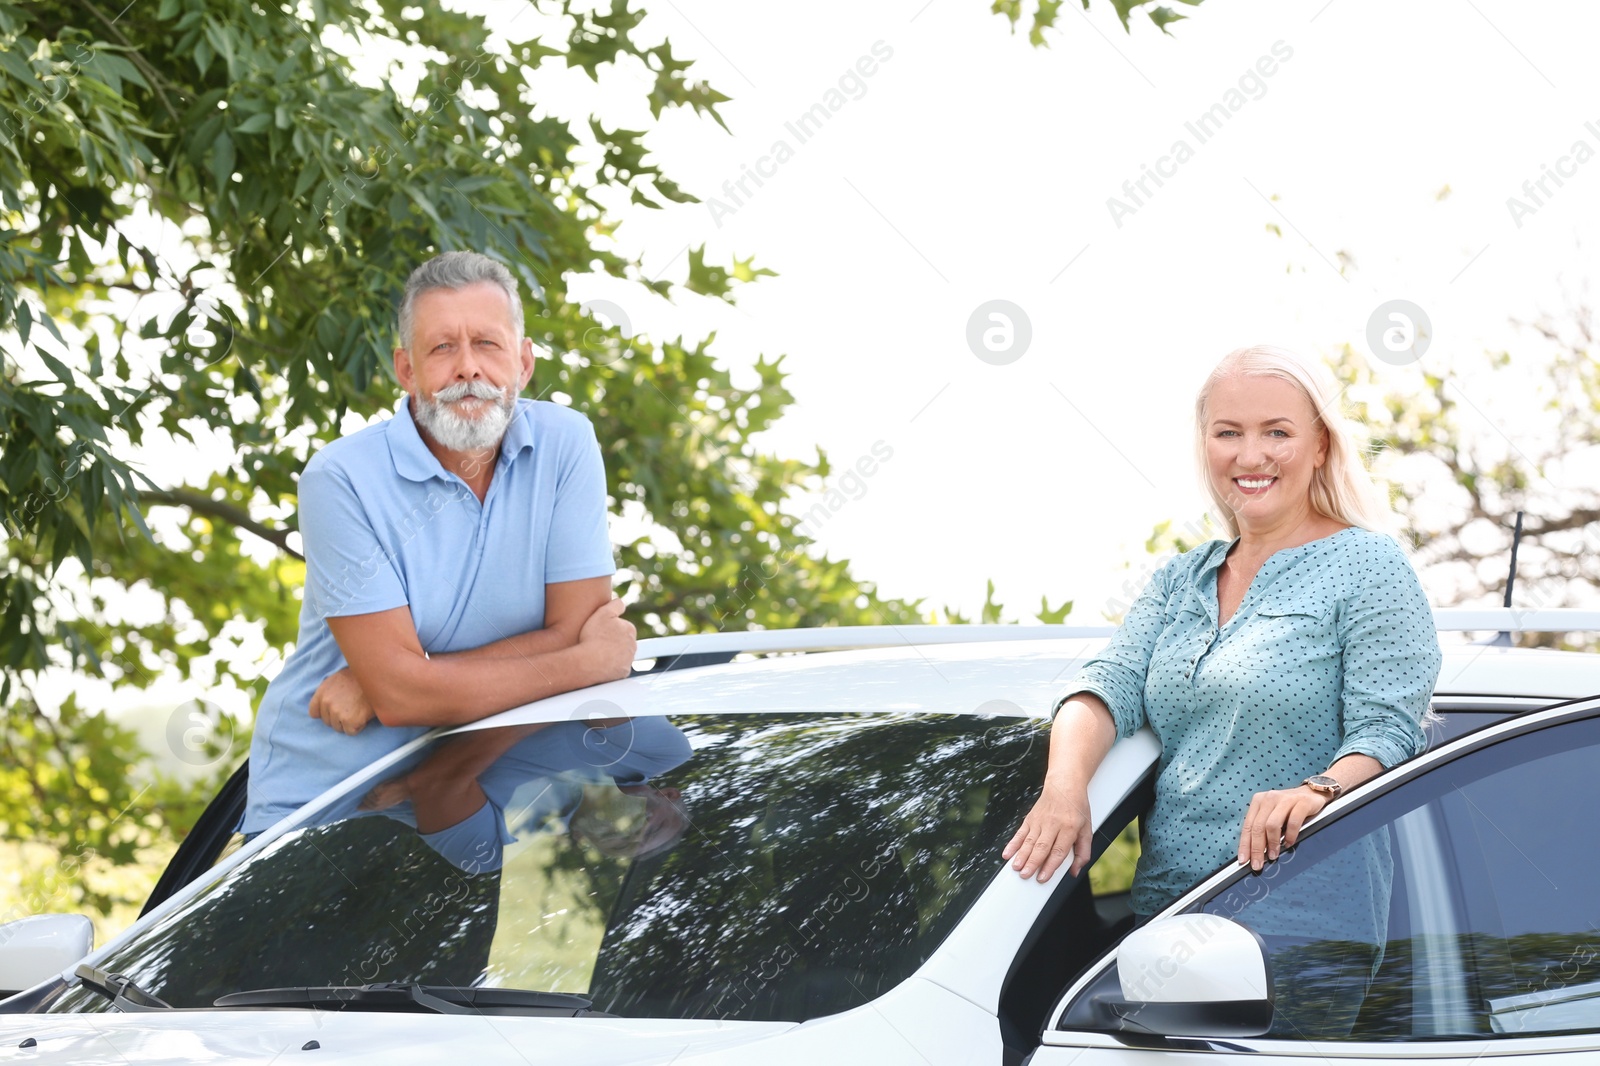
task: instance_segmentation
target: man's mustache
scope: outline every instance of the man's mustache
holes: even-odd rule
[[[452,403],[469,396],[479,399],[504,401],[506,390],[482,381],[458,382],[437,391],[432,398],[435,403]]]

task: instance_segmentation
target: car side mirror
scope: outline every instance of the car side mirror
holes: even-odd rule
[[[1177,1037],[1221,1038],[1262,1036],[1270,1029],[1273,1016],[1272,986],[1265,946],[1258,935],[1243,925],[1220,916],[1196,913],[1155,920],[1127,935],[1116,952],[1121,997],[1100,997],[1097,1005],[1119,1031]]]
[[[48,914],[28,917],[0,925],[0,999],[50,979],[69,969],[93,949],[93,926],[87,917],[69,914]]]

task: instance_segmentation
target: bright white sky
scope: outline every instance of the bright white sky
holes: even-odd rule
[[[804,9],[712,0],[657,0],[645,25],[727,95],[728,136],[709,121],[674,115],[649,137],[661,167],[693,193],[728,204],[628,211],[618,239],[653,271],[681,277],[684,247],[707,242],[713,261],[752,255],[781,276],[750,287],[733,310],[687,295],[674,308],[616,283],[579,290],[620,307],[635,329],[658,337],[717,330],[716,352],[733,365],[784,352],[797,403],[766,443],[794,455],[820,444],[842,468],[882,441],[894,455],[818,533],[819,542],[889,594],[975,609],[991,576],[1012,613],[1031,615],[1041,596],[1077,598],[1073,621],[1096,624],[1157,521],[1191,519],[1203,510],[1190,452],[1192,396],[1205,370],[1228,349],[1261,341],[1326,354],[1349,342],[1365,355],[1368,316],[1396,297],[1420,305],[1432,321],[1433,345],[1416,367],[1373,362],[1387,386],[1420,389],[1420,370],[1470,373],[1486,349],[1537,350],[1508,320],[1561,309],[1600,264],[1579,240],[1596,235],[1600,140],[1600,8],[1576,1],[1523,6],[1502,0],[1210,0],[1165,38],[1142,18],[1124,35],[1105,0],[1084,15],[1067,3],[1048,49],[1033,49],[979,0],[809,3]],[[965,340],[969,315],[995,298],[1020,306],[1031,324],[1031,345],[1008,366],[980,361]],[[803,144],[789,127],[873,49],[891,54]],[[1467,378],[1462,390],[1484,418],[1473,430],[1492,441],[1540,432],[1538,413],[1474,391]],[[1119,227],[1106,203],[1182,140],[1193,152]],[[1202,142],[1187,128],[1276,48],[1280,58],[1219,132]],[[1572,175],[1517,225],[1506,200],[1559,164]],[[759,164],[770,175],[737,205],[721,188]],[[534,32],[521,4],[505,7],[511,37]],[[768,163],[781,139],[793,157]]]
[[[715,215],[709,203],[654,212],[619,204],[619,245],[654,273],[682,279],[688,247],[706,243],[713,263],[751,256],[780,275],[743,290],[737,308],[685,293],[672,305],[612,279],[580,280],[577,295],[619,307],[632,329],[657,338],[717,332],[714,352],[735,368],[782,353],[797,402],[763,446],[807,458],[819,444],[842,471],[875,448],[893,453],[816,532],[820,544],[886,593],[976,611],[991,577],[1010,615],[1030,618],[1041,597],[1077,600],[1072,622],[1099,624],[1126,581],[1142,581],[1144,542],[1157,522],[1193,520],[1203,509],[1190,452],[1192,394],[1209,365],[1231,348],[1260,341],[1326,354],[1347,343],[1366,354],[1366,322],[1380,304],[1399,297],[1421,306],[1432,321],[1433,344],[1417,367],[1372,362],[1388,387],[1419,391],[1421,371],[1458,374],[1480,438],[1494,448],[1549,432],[1532,401],[1513,402],[1471,379],[1485,349],[1538,350],[1508,320],[1559,310],[1600,271],[1582,242],[1600,229],[1599,7],[1570,0],[1526,6],[1505,0],[1209,0],[1165,38],[1141,16],[1127,36],[1104,0],[1085,15],[1066,3],[1048,49],[1033,49],[981,0],[819,0],[801,7],[718,0],[650,0],[639,40],[664,37],[731,101],[721,109],[732,134],[690,114],[667,114],[647,139],[661,168],[691,192],[733,208]],[[614,124],[646,129],[639,70],[615,72],[598,91],[580,74],[551,69],[534,82],[553,112],[571,117],[598,108]],[[1032,342],[1006,366],[979,360],[967,342],[968,318],[989,300],[1008,300],[1028,317]],[[1106,204],[1182,140],[1193,153],[1118,226]],[[1187,128],[1277,48],[1272,76],[1245,85],[1245,103],[1204,144]],[[552,30],[523,0],[477,4],[514,40]],[[1573,173],[1517,225],[1506,201],[1558,163]],[[844,103],[804,144],[787,126],[838,88]],[[771,175],[733,201],[722,187],[758,165]],[[849,79],[861,57],[876,57],[871,76]],[[142,700],[196,696],[162,688]]]

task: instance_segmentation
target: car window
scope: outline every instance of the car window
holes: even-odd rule
[[[904,980],[932,953],[994,876],[998,852],[1034,798],[1046,751],[1041,723],[1029,718],[963,714],[835,713],[695,716],[634,720],[641,734],[586,765],[564,765],[551,751],[591,751],[584,723],[569,722],[517,739],[485,770],[474,759],[498,743],[495,729],[458,735],[413,758],[402,782],[426,777],[425,768],[456,761],[495,803],[493,817],[433,818],[457,798],[457,777],[435,795],[413,791],[399,804],[388,783],[346,799],[335,819],[289,832],[98,962],[178,1007],[209,1007],[217,997],[242,990],[397,982],[579,993],[604,1012],[627,1017],[801,1020],[858,1006]],[[55,1001],[52,1010],[101,1010],[105,1001],[79,988]],[[651,747],[680,754],[651,765],[648,784],[625,767],[646,765]]]
[[[1439,695],[1432,700],[1431,713],[1423,720],[1428,749],[1436,748],[1456,738],[1516,715],[1544,708],[1561,701],[1553,698],[1488,696]]]
[[[1201,905],[1202,910],[1236,920],[1261,935],[1268,951],[1275,998],[1273,1036],[1287,1039],[1384,1041],[1600,1030],[1600,857],[1587,824],[1600,801],[1600,719],[1587,719],[1507,739],[1438,767],[1317,831],[1259,875],[1243,875]]]

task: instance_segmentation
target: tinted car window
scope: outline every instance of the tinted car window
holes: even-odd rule
[[[585,994],[599,1011],[630,1017],[800,1020],[857,1006],[904,980],[929,956],[995,874],[998,850],[1027,809],[1043,771],[1045,748],[1039,723],[1020,718],[866,713],[694,716],[655,721],[686,737],[685,760],[642,784],[595,765],[545,771],[482,790],[502,797],[494,825],[463,836],[471,818],[437,831],[420,802],[364,812],[352,794],[340,818],[291,832],[99,963],[176,1006],[209,1006],[220,995],[247,989],[391,982],[519,988]],[[104,1001],[79,988],[56,1001],[54,1010],[101,1010]],[[663,796],[674,792],[681,823],[662,832]],[[412,762],[414,769],[460,753],[442,746]],[[510,746],[538,764],[537,735]]]
[[[1596,769],[1600,764],[1600,723],[1600,719],[1546,731],[1515,745],[1527,759],[1461,784],[1456,792],[1442,798],[1441,809],[1458,866],[1465,938],[1475,954],[1476,993],[1486,1010],[1489,1031],[1507,1034],[1600,1029],[1600,851],[1594,844],[1593,816],[1600,803]]]
[[[1400,1040],[1600,1030],[1600,851],[1591,846],[1587,822],[1600,800],[1600,719],[1588,719],[1508,739],[1439,767],[1316,832],[1260,875],[1242,877],[1203,905],[1203,910],[1235,919],[1261,935],[1270,955],[1275,1000],[1274,1037],[1326,1040]]]

